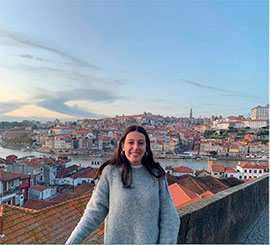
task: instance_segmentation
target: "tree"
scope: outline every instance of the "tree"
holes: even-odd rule
[[[216,157],[217,156],[217,152],[215,151],[210,151],[209,153],[211,157]]]

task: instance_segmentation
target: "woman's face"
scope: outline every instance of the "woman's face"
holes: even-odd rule
[[[126,152],[125,153],[126,158],[128,159],[131,165],[136,166],[140,165],[141,163],[141,161],[146,151],[146,140],[144,134],[141,133],[136,131],[135,131],[128,133],[125,139],[124,143],[122,143],[122,151]]]

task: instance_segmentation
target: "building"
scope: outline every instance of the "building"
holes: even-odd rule
[[[45,186],[39,185],[34,185],[29,188],[29,199],[33,199],[40,200],[47,199],[56,193],[56,188],[50,188]]]
[[[182,165],[180,166],[179,166],[175,168],[173,168],[173,172],[172,175],[175,176],[179,176],[187,174],[192,175],[193,175],[193,171],[194,172],[192,169]]]
[[[20,191],[23,195],[24,200],[27,200],[28,198],[28,190],[30,186],[30,176],[28,175],[26,175],[22,173],[20,173]]]
[[[19,193],[20,189],[20,174],[16,173],[8,172],[4,171],[0,171],[0,203],[3,203],[13,205],[20,204],[16,202],[16,194]]]
[[[210,169],[211,176],[215,177],[216,178],[221,178],[225,177],[225,169],[223,165],[211,165],[211,171]]]
[[[170,166],[166,166],[165,169],[165,173],[171,174],[172,176],[173,170],[172,166],[168,165]]]
[[[260,105],[251,109],[251,119],[256,119],[269,120],[269,105],[268,103],[265,107],[261,106]]]
[[[269,174],[269,166],[267,165],[260,165],[256,163],[250,163],[242,162],[238,164],[236,168],[237,168],[237,172],[239,173],[239,179],[243,179],[242,180],[246,179],[257,178],[263,175],[268,174]]]
[[[55,185],[57,172],[57,165],[55,163],[51,163],[49,164],[44,164],[42,165],[43,175],[43,180],[45,184],[50,185]]]
[[[195,175],[197,177],[204,177],[212,175],[210,173],[210,172],[204,169],[200,169],[202,170],[196,170]]]

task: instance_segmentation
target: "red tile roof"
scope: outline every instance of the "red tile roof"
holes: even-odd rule
[[[225,169],[223,165],[212,165],[211,168],[212,166],[212,171],[215,172],[223,172],[221,173],[225,172]]]
[[[209,175],[211,174],[206,170],[204,169],[200,170],[196,170],[196,176],[200,175],[200,174],[205,172],[206,173]]]
[[[168,189],[175,207],[176,208],[180,207],[183,203],[185,203],[193,198],[197,197],[198,195],[190,190],[184,187],[177,184],[177,183],[173,183],[175,184],[169,185]]]
[[[174,168],[174,172],[183,173],[192,173],[193,175],[193,170],[192,169],[182,165],[181,166],[177,166],[179,167]]]
[[[214,195],[212,192],[208,191],[206,191],[199,195],[194,192],[193,192],[186,188],[175,183],[171,185],[169,185],[169,191],[175,207],[176,208],[182,207],[191,203],[193,203],[201,199],[206,198],[212,195]]]
[[[208,191],[205,192],[200,195],[204,198],[214,195],[212,192]]]
[[[260,165],[256,163],[250,163],[242,162],[239,164],[237,165],[243,168],[259,169],[265,169],[269,168],[269,165],[264,165],[260,164]]]
[[[72,166],[65,168],[65,171],[70,172],[72,172],[78,169],[80,167],[76,165],[72,165]]]
[[[169,165],[165,167],[165,170],[172,170],[173,169],[172,166]]]
[[[0,171],[0,181],[4,181],[18,179],[20,178],[20,174],[18,173],[8,172],[4,171]]]
[[[83,183],[80,185],[62,193],[51,199],[50,200],[50,201],[61,202],[69,200],[75,198],[80,197],[80,196],[92,193],[93,190],[95,185],[90,183],[86,183],[88,182],[84,183]]]
[[[47,189],[48,189],[48,187],[40,185],[34,185],[29,188],[39,191],[43,191]]]
[[[30,199],[26,201],[24,205],[24,208],[32,209],[36,210],[40,210],[47,207],[57,204],[59,202],[44,200],[36,200]]]
[[[96,174],[96,169],[90,167],[86,167],[88,168],[85,168],[78,172],[74,174],[74,178],[90,178],[94,179]]]
[[[74,199],[39,210],[35,210],[31,209],[8,205],[0,205],[0,211],[2,215],[2,233],[6,236],[0,239],[0,243],[5,244],[17,244],[21,243],[25,244],[29,243],[36,244],[62,244],[66,241],[82,215],[90,196],[91,195],[87,195]],[[95,233],[83,241],[88,243],[95,234]]]
[[[238,172],[234,169],[230,167],[225,167],[225,172],[228,173],[236,173]]]
[[[255,178],[249,178],[244,180],[245,182],[257,179]]]

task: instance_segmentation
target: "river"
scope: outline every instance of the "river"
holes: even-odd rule
[[[207,169],[207,160],[184,159],[183,159],[156,159],[164,168],[168,165],[171,165],[173,167],[183,165],[193,169],[194,170]],[[13,154],[19,157],[30,156],[30,155],[38,157],[44,155],[48,157],[52,156],[53,157],[57,157],[54,155],[46,154],[38,152],[32,151],[23,151],[5,148],[4,149],[1,145],[0,148],[0,157],[5,158],[9,155]],[[89,166],[89,161],[95,160],[96,161],[105,161],[109,159],[107,158],[95,158],[84,155],[75,155],[73,156],[69,156],[73,164],[81,165],[81,166],[85,167]],[[221,164],[225,166],[229,166],[234,168],[238,162],[239,161],[227,160],[216,160],[215,159],[214,164]]]

